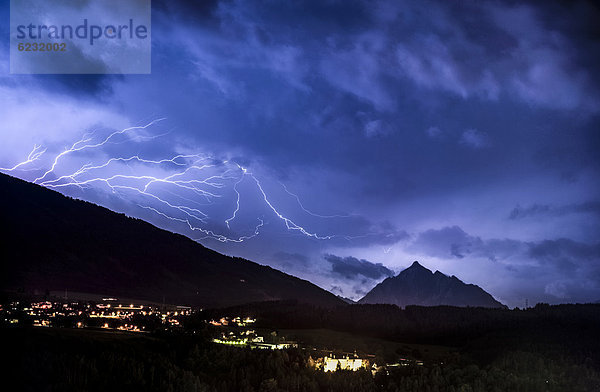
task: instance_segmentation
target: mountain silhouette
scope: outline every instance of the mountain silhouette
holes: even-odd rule
[[[357,303],[364,304],[393,304],[403,307],[410,305],[435,306],[442,305],[498,308],[506,306],[495,300],[492,296],[477,285],[466,284],[454,276],[448,276],[438,271],[434,273],[415,261],[410,267],[404,270],[394,277],[389,277],[377,285]]]
[[[345,304],[341,299],[309,282],[248,260],[226,256],[205,247],[187,237],[160,229],[144,221],[126,216],[87,202],[70,198],[51,190],[0,173],[0,220],[3,230],[1,256],[0,290],[6,292],[43,293],[54,290],[97,294],[159,302],[209,307],[229,306],[252,302],[276,300],[291,300],[323,306],[332,306]]]

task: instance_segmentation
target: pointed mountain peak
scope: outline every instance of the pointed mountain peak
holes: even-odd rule
[[[440,271],[433,272],[416,261],[411,266],[403,270],[396,277],[387,279],[377,285],[358,302],[363,304],[374,303],[372,304],[382,303],[395,304],[403,307],[409,305],[434,306],[442,305],[459,306],[475,306],[495,308],[504,306],[490,295],[478,286],[471,284],[466,284],[453,275],[446,275]]]
[[[416,260],[411,266],[405,269],[399,273],[396,277],[397,278],[401,276],[404,277],[414,276],[415,277],[421,277],[418,279],[424,279],[429,276],[432,275],[432,271],[427,268],[423,266]]]
[[[407,269],[419,269],[426,270],[431,271],[425,267],[418,262],[419,261],[414,261],[410,267]]]
[[[430,270],[422,265],[417,261],[414,261],[411,266],[404,270],[405,271],[420,271],[432,273],[431,270]]]

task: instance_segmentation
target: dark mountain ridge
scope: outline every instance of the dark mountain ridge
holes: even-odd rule
[[[387,278],[376,286],[359,301],[360,304],[393,304],[403,307],[410,305],[434,306],[443,305],[499,308],[506,306],[495,300],[492,296],[477,285],[466,284],[454,276],[448,276],[438,271],[434,273],[415,261],[410,267],[404,270],[394,277]]]
[[[0,173],[0,221],[4,233],[0,253],[1,257],[0,291],[43,292],[54,290],[65,290],[133,298],[150,301],[216,307],[271,300],[295,300],[321,306],[344,305],[343,300],[307,281],[250,261],[219,254],[184,236],[160,229],[144,221],[126,216],[87,202],[70,198],[59,193]]]

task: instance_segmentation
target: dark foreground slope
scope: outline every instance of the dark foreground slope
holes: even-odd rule
[[[186,237],[159,229],[144,221],[127,217],[96,205],[66,197],[54,191],[4,175],[0,173],[0,224],[4,232],[1,249],[0,290],[34,291],[63,290],[112,295],[152,301],[203,306],[226,306],[255,301],[291,299],[324,306],[344,304],[341,300],[311,283],[243,259],[225,256],[208,249]]]
[[[359,301],[360,304],[393,304],[403,307],[409,305],[434,306],[444,305],[455,306],[465,306],[499,308],[504,306],[480,287],[472,284],[466,284],[454,276],[450,277],[438,271],[434,273],[415,261],[410,267],[400,272],[397,276],[388,278],[376,286]]]

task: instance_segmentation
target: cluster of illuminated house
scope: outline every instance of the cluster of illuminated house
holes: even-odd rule
[[[284,338],[278,338],[276,332],[272,332],[265,340],[265,337],[257,334],[255,330],[247,329],[249,330],[235,331],[229,330],[221,332],[219,337],[214,338],[213,342],[221,344],[262,349],[280,349],[297,348],[298,344],[293,341],[289,341]],[[218,320],[212,320],[208,323],[216,327],[223,327],[230,326],[243,327],[254,324],[257,320],[249,317],[243,318],[237,317],[233,318],[225,317]]]
[[[283,337],[278,337],[276,332],[269,333],[268,342],[265,341],[265,337],[257,334],[255,330],[248,329],[240,331],[227,330],[222,332],[219,337],[213,339],[213,342],[221,344],[258,349],[279,349],[298,348],[298,342],[287,340]],[[354,371],[370,368],[370,360],[359,358],[354,354],[352,358],[348,355],[336,358],[332,355],[314,359],[310,356],[308,364],[311,367],[328,372],[340,370],[350,370]],[[217,321],[211,319],[210,324],[214,326],[247,326],[256,320],[235,318],[233,319],[223,318]],[[374,364],[373,369],[376,371],[378,365]]]
[[[182,324],[185,317],[192,315],[192,309],[184,306],[171,306],[120,304],[116,298],[103,298],[102,301],[94,302],[80,301],[44,301],[27,303],[14,301],[0,306],[0,323],[11,325],[20,325],[42,327],[92,328],[142,333],[160,329],[174,330],[183,328]],[[214,343],[254,349],[269,349],[274,350],[298,348],[298,343],[279,336],[275,331],[261,335],[253,329],[249,329],[257,320],[249,317],[224,317],[220,319],[207,321],[215,332]],[[398,363],[378,366],[370,355],[362,359],[355,353],[343,353],[335,355],[330,352],[314,359],[310,356],[308,366],[327,372],[342,370],[356,371],[363,369],[370,370],[374,373],[383,369],[410,364],[422,365],[422,362],[402,359]]]
[[[0,305],[0,314],[5,324],[11,324],[32,325],[38,327],[64,327],[112,329],[135,332],[143,332],[153,330],[158,326],[175,327],[180,326],[180,318],[191,314],[191,308],[179,306],[162,306],[123,304],[118,303],[115,298],[105,298],[100,302],[81,302],[77,301],[67,302],[57,302],[45,301],[28,303],[15,301],[5,305]]]
[[[222,327],[219,336],[213,339],[215,343],[240,347],[247,347],[253,349],[279,349],[298,348],[298,343],[294,341],[288,340],[280,336],[274,331],[265,336],[259,335],[254,329],[244,329],[239,327],[247,327],[256,322],[256,319],[236,317],[234,318],[224,317],[218,320],[210,320],[209,324],[215,327]],[[374,362],[374,355],[367,355],[365,359],[360,357],[355,353],[338,353],[338,356],[332,353],[328,353],[322,357],[318,357],[314,359],[310,356],[307,364],[312,368],[326,372],[333,372],[342,370],[357,371],[362,369],[371,370],[373,374],[380,371],[399,366],[407,366],[411,364],[422,365],[423,361],[416,361],[405,359],[400,359],[398,363],[387,364],[380,366]]]

